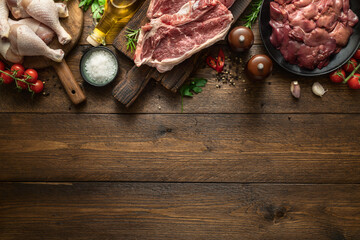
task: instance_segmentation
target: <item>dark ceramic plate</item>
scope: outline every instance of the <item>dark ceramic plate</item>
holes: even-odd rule
[[[310,70],[288,63],[283,57],[280,51],[273,46],[270,41],[270,37],[272,33],[272,29],[269,23],[270,19],[270,2],[274,0],[264,0],[260,14],[260,22],[259,24],[261,37],[266,49],[272,58],[282,67],[288,71],[298,75],[305,76],[317,76],[329,73],[335,70],[340,66],[346,63],[353,55],[360,46],[360,21],[354,28],[354,32],[350,38],[348,45],[344,48],[337,54],[331,57],[329,65],[321,69]],[[360,0],[350,0],[351,9],[360,17]]]

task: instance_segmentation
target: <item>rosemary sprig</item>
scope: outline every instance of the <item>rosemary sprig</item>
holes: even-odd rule
[[[140,28],[135,30],[130,28],[127,28],[125,38],[126,36],[127,42],[127,50],[131,49],[131,54],[135,49],[136,51],[136,45],[138,40],[139,34],[141,29]]]
[[[261,8],[261,7],[263,0],[255,0],[252,2],[251,9],[251,13],[248,15],[244,17],[243,21],[245,21],[245,22],[244,26],[249,28],[251,29],[253,23],[257,20],[259,12],[260,12]]]

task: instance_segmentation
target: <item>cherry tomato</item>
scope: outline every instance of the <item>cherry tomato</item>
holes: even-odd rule
[[[5,64],[4,63],[0,61],[0,70],[3,71],[5,70]]]
[[[353,58],[358,59],[356,60],[360,60],[360,49],[358,49],[354,55]]]
[[[343,66],[343,70],[344,68],[345,72],[352,73],[357,66],[357,62],[356,59],[352,58]]]
[[[24,74],[24,76],[27,82],[32,83],[36,83],[36,82],[38,78],[38,74],[36,70],[32,69],[27,69]]]
[[[349,87],[352,89],[360,89],[360,74],[356,73],[355,75],[354,73],[354,76],[350,78],[351,79],[347,82]]]
[[[18,81],[19,80],[16,81],[19,88],[24,89],[22,90],[28,89],[28,84],[24,83],[26,82]],[[22,80],[24,80],[23,78]]]
[[[30,86],[30,89],[35,93],[41,93],[43,90],[44,86],[42,81],[38,80],[37,80],[35,84]]]
[[[345,76],[345,71],[343,69],[339,69],[330,74],[330,80],[335,83],[341,83],[345,80],[346,74]]]
[[[25,69],[21,64],[14,64],[11,68],[11,70],[15,77],[18,78],[22,77],[24,73]]]
[[[7,70],[5,71],[3,72],[5,73],[1,73],[0,78],[2,79],[4,84],[10,84],[14,82],[14,79],[10,76],[12,75],[10,71],[9,70]]]

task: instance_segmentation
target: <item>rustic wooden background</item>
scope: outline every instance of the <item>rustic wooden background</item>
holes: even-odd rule
[[[211,69],[203,67],[193,75],[207,77],[209,81],[203,92],[192,99],[184,99],[184,113],[180,114],[180,95],[169,92],[155,82],[151,83],[144,93],[129,110],[117,103],[111,94],[112,89],[133,64],[124,57],[119,55],[121,69],[119,80],[106,88],[96,88],[83,83],[88,99],[86,104],[75,106],[71,104],[53,70],[47,69],[40,72],[40,76],[46,83],[46,96],[37,96],[32,100],[30,95],[18,92],[11,87],[0,86],[0,240],[63,239],[207,239],[319,239],[360,239],[360,92],[349,90],[346,86],[331,84],[326,77],[304,78],[288,74],[276,65],[272,78],[262,82],[249,81],[244,76],[233,86],[223,85],[219,90]],[[93,27],[91,16],[87,12],[84,32],[79,46],[66,58],[74,74],[80,82],[79,60],[88,46],[85,39]],[[289,89],[291,80],[299,80],[302,88],[302,99],[296,102],[290,94]],[[265,53],[255,25],[256,44],[249,53],[238,56],[245,60],[255,53]],[[312,94],[311,86],[314,81],[322,83],[329,91],[322,99]]]

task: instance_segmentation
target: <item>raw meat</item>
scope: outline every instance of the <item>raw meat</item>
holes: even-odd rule
[[[26,25],[18,25],[16,24],[11,26],[11,29],[9,37],[12,52],[20,56],[44,56],[56,62],[61,62],[64,56],[63,50],[59,49],[55,50],[48,47],[45,42],[34,33],[31,28]]]
[[[144,64],[154,67],[161,73],[171,70],[174,66],[182,62],[201,50],[212,45],[216,42],[224,38],[230,28],[233,18],[232,14],[225,5],[216,0],[197,0],[195,1],[186,1],[179,11],[173,14],[165,14],[158,18],[152,19],[149,23],[142,27],[137,46],[134,61],[137,66]]]
[[[5,38],[7,38],[9,34],[10,28],[9,23],[8,25],[9,10],[6,4],[6,1],[4,0],[0,0],[0,39]]]
[[[0,38],[0,54],[8,61],[9,61],[13,63],[21,63],[23,60],[23,56],[20,56],[14,53],[11,49],[10,42],[7,40],[1,40]]]
[[[330,56],[339,52],[342,47],[346,46],[353,31],[352,27],[358,23],[358,17],[350,8],[349,0],[276,0],[270,3],[270,11],[271,21],[269,23],[273,30],[270,40],[274,47],[280,50],[285,59],[292,64],[297,64],[301,67],[309,69],[322,68],[328,64]]]
[[[53,0],[7,0],[8,5],[12,12],[14,16],[18,15],[23,18],[25,13],[29,16],[33,17],[35,19],[51,28],[58,36],[58,40],[63,46],[71,41],[71,37],[61,25],[59,21],[60,15],[66,15],[66,8],[63,14],[62,9],[59,5],[55,4]]]
[[[184,5],[188,3],[194,2],[196,1],[186,0],[151,0],[147,14],[147,17],[150,19],[159,17],[165,14],[173,14],[178,12]],[[226,6],[228,9],[232,6],[235,1],[236,0],[220,0],[220,2]]]

